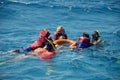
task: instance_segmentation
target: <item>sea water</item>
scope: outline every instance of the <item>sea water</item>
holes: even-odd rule
[[[119,48],[120,40],[120,1],[118,0],[0,0],[0,80],[119,80],[120,78],[120,46]],[[73,40],[77,40],[82,34],[83,32],[87,32],[91,36],[92,32],[96,30],[99,30],[101,38],[105,41],[104,43],[98,46],[94,46],[89,48],[82,51],[76,50],[72,50],[68,48],[62,48],[58,50],[56,55],[48,62],[40,60],[37,56],[33,56],[22,54],[12,54],[12,55],[7,51],[19,48],[23,46],[27,46],[34,42],[38,38],[39,34],[39,31],[45,28],[49,29],[52,39],[54,33],[59,25],[65,26],[64,27],[69,39]]]

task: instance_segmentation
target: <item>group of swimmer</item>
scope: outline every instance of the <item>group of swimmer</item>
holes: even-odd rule
[[[42,48],[46,49],[46,50],[51,52],[56,50],[56,48],[60,48],[61,47],[57,44],[54,44],[55,39],[56,40],[63,39],[68,39],[67,35],[63,26],[59,26],[54,34],[54,40],[52,39],[50,35],[50,31],[47,29],[45,29],[41,30],[39,34],[40,34],[37,40],[29,46],[25,46],[15,50],[11,50],[10,52],[18,52],[16,53],[30,52],[36,50],[38,48]],[[92,34],[92,39],[90,39],[90,37],[88,33],[84,32],[83,32],[82,36],[78,38],[78,40],[74,42],[74,43],[70,45],[70,48],[78,48],[82,49],[87,48],[94,45],[99,44],[102,40],[100,39],[100,35],[98,31],[94,31]]]

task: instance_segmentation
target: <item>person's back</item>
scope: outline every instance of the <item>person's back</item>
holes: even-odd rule
[[[63,27],[61,26],[59,26],[54,34],[54,40],[61,39],[62,38],[63,39],[67,39],[67,36]]]
[[[93,45],[94,44],[90,43],[90,41],[89,34],[88,34],[84,32],[82,36],[83,37],[79,37],[78,41],[75,43],[71,45],[71,49],[73,47],[74,49],[76,45],[77,48],[83,48],[81,49],[86,48],[87,48]]]
[[[77,42],[77,46],[80,48],[87,48],[91,46],[92,44],[90,42],[89,34],[84,32],[82,37],[79,38]]]

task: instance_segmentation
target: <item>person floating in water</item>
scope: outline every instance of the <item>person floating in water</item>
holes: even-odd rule
[[[82,36],[82,37],[79,38],[77,42],[72,44],[70,47],[73,48],[78,48],[82,49],[87,48],[93,45],[90,41],[90,38],[88,33],[84,32]]]
[[[20,49],[9,51],[12,52],[18,52],[16,53],[28,52],[32,51],[38,48],[44,48],[48,50],[49,51],[51,51],[55,49],[55,44],[54,46],[53,41],[51,37],[50,36],[50,32],[46,29],[40,31],[40,35],[38,39],[39,40],[37,40],[32,44],[31,45],[26,47],[25,45],[25,47],[21,47]]]
[[[61,39],[67,39],[67,36],[63,27],[64,26],[59,26],[54,34],[54,40]]]
[[[94,45],[98,44],[102,42],[102,39],[100,39],[100,35],[98,31],[99,30],[97,30],[93,32],[92,35],[92,42]]]

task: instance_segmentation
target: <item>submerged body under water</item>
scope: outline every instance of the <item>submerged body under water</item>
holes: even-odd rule
[[[0,0],[0,56],[0,80],[119,80],[120,74],[120,46],[119,48],[120,40],[120,9],[119,4],[120,4],[119,0],[108,0],[110,1],[102,0],[93,0],[91,1],[85,0],[86,1],[80,0],[28,0]],[[53,34],[56,30],[57,26],[60,26],[58,25],[63,25],[67,34],[69,39],[73,40],[77,40],[82,34],[83,32],[87,32],[91,35],[93,31],[98,30],[100,31],[100,35],[101,37],[105,42],[105,43],[85,49],[82,51],[76,50],[72,50],[68,48],[65,47],[57,51],[57,54],[50,60],[52,61],[47,62],[40,60],[37,56],[33,56],[21,54],[18,54],[10,55],[8,51],[10,50],[19,48],[23,46],[29,45],[38,38],[40,29],[49,28],[52,37],[53,39]]]

